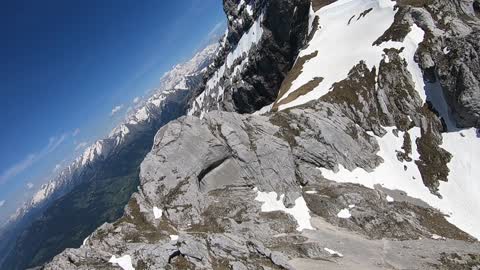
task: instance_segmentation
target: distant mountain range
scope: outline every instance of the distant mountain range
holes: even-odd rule
[[[115,177],[129,175],[137,170],[139,163],[150,148],[155,132],[163,125],[185,113],[187,101],[193,89],[203,83],[203,75],[217,50],[218,44],[211,44],[200,51],[190,60],[182,64],[177,65],[170,71],[164,74],[157,89],[151,92],[150,97],[140,101],[134,110],[130,112],[124,121],[112,130],[106,138],[97,141],[89,147],[69,165],[59,172],[55,178],[40,187],[31,200],[25,203],[16,212],[2,227],[0,234],[1,243],[0,248],[0,265],[6,260],[5,264],[9,267],[2,266],[2,269],[19,269],[29,265],[24,255],[38,255],[38,251],[30,247],[29,233],[37,235],[31,229],[31,222],[46,221],[42,226],[51,226],[53,222],[60,223],[50,211],[59,205],[58,201],[65,201],[65,197],[69,197],[83,185],[99,182],[99,174],[104,173],[106,166],[116,170],[112,165],[116,164],[125,168],[117,168],[121,173],[114,173]],[[125,181],[123,185],[132,187],[125,195],[125,199],[133,192],[137,182],[136,177]],[[39,255],[36,261],[42,262],[49,257]],[[24,249],[31,249],[26,254],[22,252],[22,239],[25,244]],[[119,203],[116,210],[121,210],[124,206]],[[42,242],[35,244],[40,250]],[[7,254],[13,251],[9,261]],[[131,145],[137,145],[136,149],[131,149]],[[112,211],[112,209],[104,209],[99,211]],[[62,236],[68,239],[69,235]],[[21,238],[17,238],[21,234]]]

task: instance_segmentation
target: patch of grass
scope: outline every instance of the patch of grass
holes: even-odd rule
[[[312,7],[315,12],[317,11],[323,7],[335,2],[337,1],[335,0],[312,0]]]
[[[475,242],[475,239],[455,226],[448,222],[445,218],[440,212],[425,208],[415,206],[415,207],[412,206],[413,211],[414,211],[419,222],[422,226],[426,228],[430,231],[438,235],[451,239],[459,240],[464,241]]]
[[[439,139],[434,135],[434,130],[442,130],[441,123],[436,124],[441,126],[436,126],[435,114],[429,110],[427,105],[424,105],[422,111],[423,115],[430,119],[428,126],[424,129],[422,129],[422,135],[416,142],[418,151],[420,155],[420,160],[415,161],[420,172],[424,183],[430,190],[431,192],[440,196],[438,193],[439,181],[448,182],[449,169],[447,165],[450,161],[452,157],[450,153],[439,146],[440,144]]]
[[[434,0],[397,0],[397,5],[401,7],[409,6],[418,7],[425,7],[434,3]]]
[[[276,136],[283,139],[292,147],[296,146],[297,144],[295,138],[295,137],[299,136],[302,129],[300,128],[293,128],[290,123],[289,120],[289,116],[287,111],[282,111],[275,114],[270,117],[269,121],[274,125],[280,127],[280,130],[274,135]]]
[[[277,98],[273,106],[272,111],[273,111],[277,110],[274,108],[278,108],[278,105],[276,105],[284,96],[289,90],[292,86],[293,81],[295,81],[299,76],[302,72],[304,64],[318,55],[318,51],[316,51],[308,55],[303,56],[298,59],[297,60],[292,68],[288,73],[283,82],[279,90]]]
[[[308,94],[310,92],[316,88],[323,80],[323,78],[317,77],[315,77],[315,78],[291,93],[285,98],[284,98],[278,102],[275,103],[272,108],[272,111],[278,111],[279,106],[285,104],[287,104],[295,100],[301,96]]]
[[[349,73],[348,78],[332,85],[332,90],[322,97],[321,100],[330,103],[347,104],[361,110],[363,106],[359,99],[369,100],[369,98],[374,98],[370,95],[375,91],[375,82],[376,84],[375,75],[375,70],[369,71],[364,62],[362,62],[353,67]]]
[[[385,31],[383,35],[378,38],[372,45],[378,46],[385,42],[392,41],[402,42],[411,30],[409,23],[404,19],[407,12],[407,8],[401,6],[396,14],[395,13],[394,21],[390,27]]]
[[[464,254],[452,253],[448,254],[442,251],[440,261],[442,265],[436,265],[437,269],[442,270],[449,270],[453,269],[458,270],[468,270],[477,269],[480,265],[480,253],[474,254]]]
[[[401,151],[397,151],[397,157],[400,162],[406,161],[411,163],[412,159],[410,156],[412,152],[412,143],[410,135],[408,132],[405,132],[403,137],[404,141],[402,147],[403,152]]]

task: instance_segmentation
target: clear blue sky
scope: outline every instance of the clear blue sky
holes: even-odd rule
[[[63,165],[84,142],[90,143],[102,136],[124,115],[124,109],[112,117],[111,112],[116,105],[130,106],[134,97],[143,95],[158,84],[159,78],[175,64],[189,58],[205,41],[212,30],[225,21],[221,0],[177,0],[173,1],[153,0],[76,0],[20,1],[2,1],[0,12],[0,114],[1,119],[0,148],[0,217],[13,209],[19,202],[27,197],[51,176],[57,163]],[[30,190],[29,183],[35,184]]]

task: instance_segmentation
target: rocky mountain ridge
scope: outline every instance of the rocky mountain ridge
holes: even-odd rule
[[[152,149],[141,165],[139,191],[132,196],[121,219],[101,226],[88,238],[80,249],[68,249],[46,265],[45,269],[378,269],[475,269],[480,267],[480,212],[478,171],[473,164],[479,163],[478,99],[480,92],[477,75],[480,61],[478,57],[479,3],[471,0],[437,1],[380,0],[298,1],[227,1],[224,5],[229,23],[229,31],[215,64],[210,67],[205,84],[194,97],[189,114],[161,128],[156,135]],[[293,62],[283,57],[272,70],[280,80],[273,80],[269,88],[262,84],[269,77],[258,69],[277,51],[275,36],[264,33],[286,30],[280,21],[277,29],[268,28],[268,14],[288,13],[289,36],[301,44],[293,54]],[[273,90],[264,100],[260,97],[266,88]],[[249,73],[257,84],[250,84]]]

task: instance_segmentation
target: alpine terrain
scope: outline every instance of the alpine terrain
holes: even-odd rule
[[[85,150],[83,154],[76,159],[52,180],[40,188],[29,203],[20,208],[0,233],[1,242],[0,247],[0,269],[22,269],[43,264],[68,247],[79,247],[88,235],[105,222],[111,222],[121,217],[125,205],[138,185],[139,166],[152,146],[154,135],[162,125],[186,113],[186,102],[193,89],[202,82],[202,75],[213,59],[217,44],[206,47],[187,62],[176,66],[162,77],[159,87],[151,92],[148,98],[138,103],[136,107],[121,124],[114,129],[106,138],[96,142]]]
[[[72,165],[83,169],[67,169],[62,179],[45,186],[39,198],[54,192],[42,217],[26,229],[13,248],[1,269],[17,269],[39,265],[43,269],[339,269],[480,269],[480,73],[480,0],[223,0],[229,28],[218,45],[210,46],[201,61],[195,60],[188,72],[181,65],[166,75],[162,88],[106,139],[98,142]],[[81,234],[70,240],[82,247],[52,250],[48,244],[87,226],[99,226],[91,235]],[[22,243],[38,242],[44,252],[59,254],[50,261],[41,256],[25,265],[17,260],[18,250],[29,253],[36,246],[22,247]],[[58,231],[52,224],[60,218],[69,219],[71,232]],[[96,224],[82,224],[82,215],[108,215]],[[127,205],[112,214],[111,202]],[[88,175],[89,180],[75,183],[79,174]],[[81,211],[95,205],[95,212]],[[62,209],[62,205],[74,205],[74,209]]]

